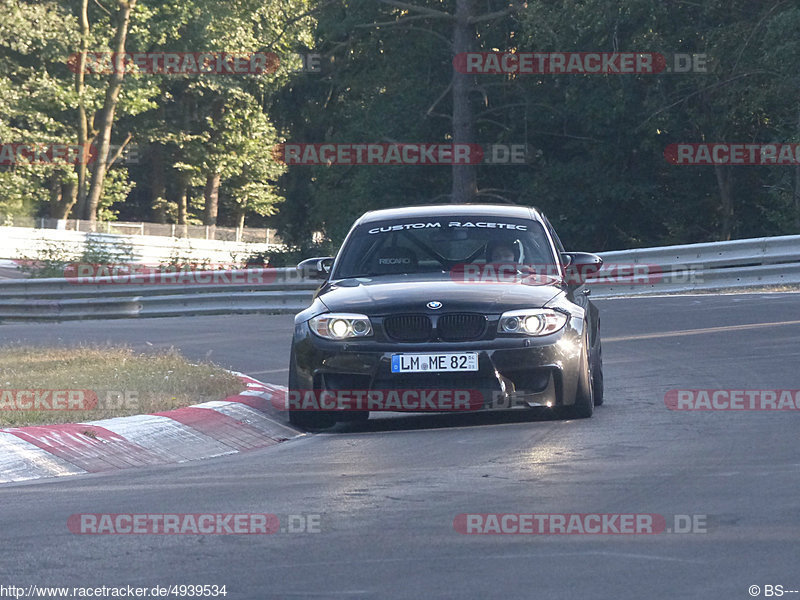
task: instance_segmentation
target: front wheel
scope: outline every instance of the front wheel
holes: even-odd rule
[[[369,420],[369,411],[339,411],[339,414],[336,415],[336,419],[338,422],[353,423],[363,423]]]
[[[578,385],[575,394],[575,399],[572,405],[564,406],[560,407],[559,413],[562,418],[588,418],[592,416],[595,403],[594,396],[594,382],[591,365],[589,358],[588,335],[584,334],[582,354]]]
[[[600,340],[598,339],[594,363],[592,367],[593,386],[594,406],[599,406],[603,404],[604,396],[604,381],[603,374],[602,351],[602,346]]]
[[[289,423],[303,430],[323,430],[332,427],[336,424],[336,416],[330,411],[308,410],[289,410]],[[295,390],[299,389],[295,367],[295,361],[294,350],[290,355],[290,360],[288,384],[288,390]]]
[[[306,411],[294,410],[289,412],[289,422],[299,428],[306,430],[320,430],[327,429],[335,425],[336,419],[334,415],[321,411]]]

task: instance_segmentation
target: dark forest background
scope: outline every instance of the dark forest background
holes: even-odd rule
[[[0,166],[0,221],[25,216],[277,227],[285,242],[308,246],[313,232],[322,232],[331,245],[338,244],[354,219],[367,209],[411,204],[473,201],[527,204],[542,208],[571,247],[600,250],[800,233],[800,166],[675,166],[664,159],[664,148],[679,142],[799,143],[800,135],[800,5],[793,1],[711,0],[700,2],[633,0],[556,0],[519,3],[479,0],[263,0],[158,2],[154,0],[0,0],[0,143],[43,143],[108,144],[106,160],[87,165],[16,164]],[[453,56],[462,51],[631,51],[706,55],[708,72],[625,75],[469,75],[453,72]],[[437,166],[289,166],[277,162],[270,150],[281,142],[526,144],[526,164],[479,165],[472,169]],[[129,52],[274,52],[282,66],[269,75],[225,75],[77,74],[69,68],[69,56],[123,48]],[[301,56],[319,55],[317,70],[303,69]],[[113,157],[120,146],[137,158]]]

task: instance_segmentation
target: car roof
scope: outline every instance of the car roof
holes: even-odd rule
[[[480,217],[500,217],[530,219],[543,221],[537,209],[527,206],[483,204],[441,204],[439,205],[420,205],[370,211],[359,218],[355,225],[403,218],[449,217],[469,216]]]

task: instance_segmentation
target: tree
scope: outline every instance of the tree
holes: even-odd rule
[[[483,12],[478,14],[472,1],[407,3],[388,1],[377,3],[372,1],[319,3],[317,37],[313,47],[325,57],[321,75],[304,74],[291,80],[272,108],[276,119],[296,142],[404,142],[475,143],[483,140],[475,128],[474,110],[484,97],[465,74],[453,70],[454,51],[478,46],[476,28],[490,30],[516,11],[505,2],[482,3]],[[466,202],[494,191],[478,187],[476,165],[453,165],[447,173],[442,166],[364,166],[344,167],[292,166],[281,182],[289,201],[282,207],[279,220],[285,237],[300,245],[307,244],[313,231],[324,230],[333,240],[340,240],[356,215],[366,209],[398,204],[444,201]]]
[[[85,218],[92,222],[96,221],[98,208],[106,175],[114,118],[126,69],[124,61],[126,43],[132,10],[135,8],[137,0],[117,0],[117,12],[115,20],[115,29],[114,40],[112,48],[114,53],[114,64],[105,93],[105,98],[98,124],[99,145],[93,167],[90,185],[87,193]]]
[[[270,214],[272,205],[282,199],[275,191],[272,179],[278,178],[284,167],[272,163],[269,150],[278,140],[266,112],[270,99],[281,87],[287,76],[283,70],[257,75],[161,76],[157,78],[160,89],[158,107],[140,116],[135,128],[145,131],[148,157],[160,165],[159,172],[177,173],[178,185],[151,188],[150,196],[156,203],[163,193],[172,197],[166,208],[175,207],[178,223],[185,223],[189,215],[193,190],[202,190],[202,198],[196,203],[202,210],[202,222],[212,228],[217,224],[222,200],[234,212],[224,218],[243,222],[246,213]],[[305,16],[306,4],[303,0],[260,2],[249,0],[232,5],[204,0],[194,0],[178,5],[146,4],[149,20],[147,34],[137,33],[140,43],[152,50],[204,50],[247,55],[255,50],[287,57],[296,44],[307,38],[312,22]],[[244,197],[231,197],[242,192]]]

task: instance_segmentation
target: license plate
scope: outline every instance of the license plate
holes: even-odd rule
[[[420,354],[398,354],[392,355],[391,369],[393,373],[445,372],[466,371],[478,371],[478,352],[473,352],[460,353]]]

